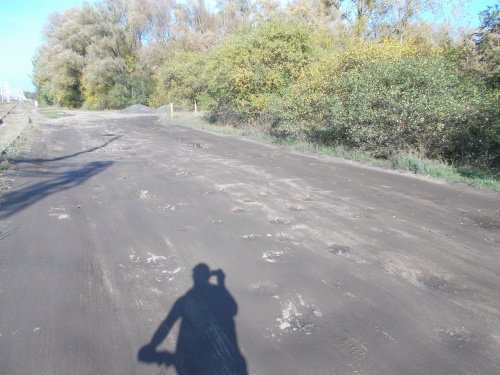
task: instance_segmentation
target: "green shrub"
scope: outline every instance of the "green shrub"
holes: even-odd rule
[[[438,56],[440,52],[437,48],[428,45],[421,41],[417,42],[407,41],[402,42],[391,39],[374,42],[370,42],[350,37],[340,37],[320,50],[319,57],[306,67],[293,85],[289,86],[285,94],[271,103],[270,108],[275,120],[275,126],[273,130],[276,134],[293,133],[286,129],[295,128],[297,133],[307,137],[312,141],[320,143],[336,144],[338,134],[333,133],[330,126],[331,116],[331,98],[338,84],[337,80],[350,74],[358,74],[374,64],[392,64],[403,59]]]
[[[146,104],[148,96],[152,90],[152,79],[144,73],[136,72],[116,77],[116,82],[112,84],[101,83],[92,87],[85,86],[85,105],[87,108],[100,110],[107,109],[122,109],[133,104]]]
[[[173,58],[166,61],[158,70],[155,75],[155,85],[154,90],[148,101],[151,106],[158,107],[166,104],[173,103],[178,106],[193,108],[195,100],[199,108],[202,110],[208,109],[212,101],[207,93],[207,79],[206,64],[207,56],[202,53],[188,52],[178,52]]]
[[[214,118],[227,122],[250,121],[260,118],[268,112],[271,102],[285,94],[287,87],[293,84],[302,73],[305,67],[317,58],[319,49],[319,38],[315,31],[292,22],[279,19],[264,22],[255,27],[244,28],[238,35],[228,39],[221,45],[213,50],[207,71],[211,78],[208,85],[208,91],[215,103],[212,108],[212,114]]]
[[[345,73],[335,79],[333,94],[330,99],[329,113],[331,132],[339,139],[348,145],[376,152],[386,149],[391,150],[417,149],[421,154],[431,157],[450,152],[454,141],[480,123],[481,119],[480,107],[481,97],[479,90],[473,85],[461,81],[458,70],[450,63],[441,58],[431,57],[427,58],[405,58],[394,61],[378,61]]]

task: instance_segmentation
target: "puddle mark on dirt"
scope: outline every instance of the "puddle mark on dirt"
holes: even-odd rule
[[[156,264],[158,260],[164,260],[168,259],[164,256],[159,256],[154,254],[150,252],[147,254],[151,256],[146,259],[146,263],[152,263]]]
[[[425,277],[419,278],[419,280],[426,288],[431,289],[437,289],[446,286],[446,280],[440,277],[436,276],[427,276],[429,277]]]
[[[294,238],[286,233],[280,233],[276,235],[276,237],[277,241],[281,243],[297,245],[299,244]]]
[[[170,210],[173,211],[179,210],[183,207],[188,206],[190,205],[187,203],[178,203],[176,204],[169,204],[165,206],[160,206],[160,208],[164,211]]]
[[[300,294],[297,294],[295,298],[282,302],[282,310],[280,316],[276,320],[279,330],[279,334],[286,333],[302,332],[308,335],[312,334],[312,331],[315,327],[312,320],[315,318],[321,318],[323,315],[320,310],[316,309],[311,305],[307,305]]]
[[[186,178],[195,175],[191,172],[185,171],[180,172],[176,173],[176,177],[182,178]]]
[[[500,232],[500,221],[485,217],[478,217],[470,216],[469,219],[473,221],[480,228],[496,232]]]
[[[283,251],[268,251],[270,252],[265,252],[262,256],[263,259],[270,263],[275,263],[279,261],[282,261],[282,257],[284,253]]]
[[[285,224],[289,223],[288,221],[282,218],[279,217],[269,220],[269,223],[272,224]]]
[[[474,340],[474,336],[467,330],[463,326],[459,329],[441,329],[436,331],[440,339],[448,346],[458,348],[462,348],[470,346],[472,341]]]
[[[158,283],[165,282],[172,282],[177,274],[183,270],[183,266],[180,264],[175,248],[169,239],[167,237],[165,240],[168,250],[166,255],[158,255],[149,251],[145,257],[138,256],[133,248],[131,248],[131,254],[128,255],[129,263],[125,264],[119,263],[118,267],[128,270],[128,277],[139,280],[143,276],[150,280]]]
[[[60,220],[67,220],[71,218],[72,217],[68,214],[64,213],[64,212],[66,209],[62,207],[50,207],[49,212],[49,216],[52,217],[57,217],[59,221]]]
[[[342,346],[352,355],[358,360],[363,361],[366,359],[366,355],[368,351],[366,345],[361,342],[361,341],[354,339],[346,330],[338,335],[338,339],[339,339]]]
[[[247,241],[252,241],[257,240],[262,237],[259,235],[249,234],[251,235],[245,235],[240,237],[240,239]]]
[[[431,275],[429,276],[423,276],[417,279],[420,283],[420,287],[426,289],[430,291],[449,294],[455,296],[462,295],[460,296],[469,295],[473,292],[469,286],[463,285],[459,285],[451,280],[450,276],[446,275],[437,274]]]
[[[139,199],[142,200],[149,200],[153,198],[155,198],[150,196],[148,190],[141,190],[139,194]]]
[[[187,143],[187,146],[191,148],[204,148],[204,146],[202,144],[198,143]]]
[[[328,247],[328,251],[333,254],[342,255],[344,255],[350,252],[350,248],[348,246],[336,245],[331,245]]]

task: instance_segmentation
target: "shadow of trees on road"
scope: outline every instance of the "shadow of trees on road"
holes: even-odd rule
[[[21,159],[8,159],[15,165],[24,163],[27,164],[33,164],[41,168],[33,169],[25,169],[21,172],[24,177],[35,176],[42,176],[49,179],[42,182],[37,182],[3,195],[0,202],[0,219],[5,219],[52,194],[72,188],[81,184],[90,178],[100,173],[115,163],[111,161],[97,161],[84,163],[50,164],[76,157],[80,155],[90,153],[105,147],[122,136],[116,136],[101,145],[86,150],[71,154],[53,158]],[[60,172],[54,172],[50,170],[59,169],[65,169]],[[49,164],[45,171],[44,164]]]
[[[41,158],[33,159],[9,159],[16,164],[25,163],[40,164],[38,163],[52,162],[59,161],[72,158],[80,155],[93,152],[97,150],[105,147],[109,144],[122,137],[123,136],[116,136],[99,146],[94,147],[87,150],[82,151],[68,155],[63,156],[54,158],[46,159]]]
[[[149,343],[141,348],[138,353],[138,361],[146,363],[154,363],[160,366],[175,366],[178,375],[248,375],[246,361],[238,347],[234,317],[237,313],[237,303],[226,288],[224,282],[225,276],[222,270],[211,271],[206,264],[200,263],[193,270],[194,286],[176,301],[166,318],[159,326]],[[176,352],[158,351],[157,347],[165,340],[177,320],[181,321],[176,347]],[[216,276],[217,282],[216,286],[209,282],[211,276]]]
[[[96,161],[83,164],[75,169],[59,172],[48,173],[51,177],[46,181],[34,183],[22,188],[3,195],[0,210],[0,219],[5,219],[52,194],[72,188],[81,184],[90,178],[100,173],[114,164],[112,161]]]

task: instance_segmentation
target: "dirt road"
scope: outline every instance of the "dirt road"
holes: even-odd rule
[[[161,126],[153,116],[90,113],[38,123],[39,133],[3,180],[0,217],[0,374],[185,374],[203,367],[208,374],[500,374],[500,195],[393,172],[379,170],[324,157],[299,154],[283,148],[194,130],[181,125]]]

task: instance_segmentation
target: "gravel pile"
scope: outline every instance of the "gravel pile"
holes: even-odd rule
[[[160,114],[170,114],[171,108],[170,110],[170,105],[164,105],[160,107],[158,107],[155,111],[155,113]]]
[[[155,113],[155,110],[145,105],[140,104],[137,104],[130,106],[121,111],[120,113],[127,114],[142,114]]]

